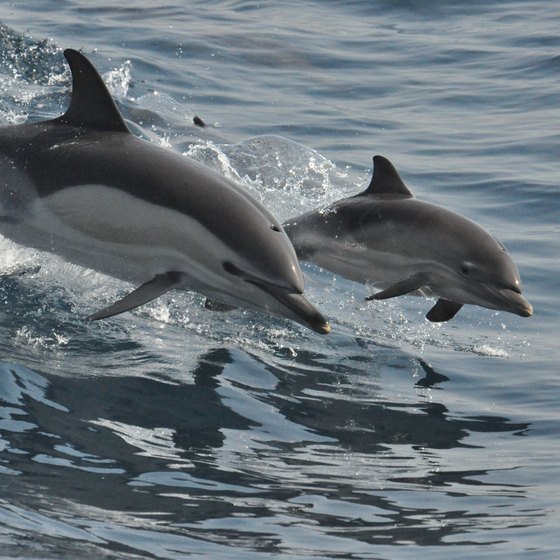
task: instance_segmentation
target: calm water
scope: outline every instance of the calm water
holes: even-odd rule
[[[309,266],[305,268],[308,294],[332,320],[333,334],[323,338],[293,324],[246,312],[211,314],[196,294],[173,294],[115,320],[86,325],[83,318],[130,288],[122,283],[0,239],[0,556],[8,558],[311,558],[388,559],[557,558],[560,539],[558,288],[560,265],[559,119],[560,7],[553,1],[468,2],[318,1],[264,3],[242,0],[208,2],[146,1],[27,0],[0,5],[0,121],[5,124],[60,115],[68,102],[69,80],[61,49],[82,48],[102,73],[136,133],[199,159],[240,182],[283,219],[364,188],[375,152],[391,158],[417,197],[445,205],[478,221],[503,241],[518,264],[535,315],[530,320],[468,306],[450,324],[430,325],[422,317],[433,303],[409,298],[366,304],[366,289]],[[190,126],[195,113],[212,125],[204,132]]]

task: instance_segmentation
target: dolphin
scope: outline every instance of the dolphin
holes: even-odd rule
[[[429,321],[439,322],[450,320],[467,303],[491,309],[510,312],[525,317],[532,315],[532,306],[521,296],[521,282],[517,268],[503,245],[487,231],[472,221],[456,213],[437,205],[418,200],[410,192],[389,160],[378,155],[373,158],[374,170],[371,182],[364,192],[288,220],[283,225],[295,248],[300,260],[309,261],[355,282],[368,283],[382,290],[366,299],[380,300],[411,293],[439,297],[426,316]]]
[[[85,56],[69,48],[63,52],[72,72],[72,91],[70,105],[64,114],[51,120],[0,128],[0,234],[18,243],[58,254],[69,261],[141,285],[122,299],[90,316],[91,320],[104,319],[138,307],[173,289],[194,290],[208,297],[207,307],[220,310],[242,307],[294,320],[319,333],[329,333],[330,327],[324,316],[303,296],[304,280],[295,252],[279,221],[257,201],[228,179],[191,159],[138,138],[131,133],[99,74]]]

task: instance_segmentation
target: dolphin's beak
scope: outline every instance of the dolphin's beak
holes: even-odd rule
[[[304,296],[302,292],[303,288],[303,280],[301,286],[301,292],[297,285],[288,287],[271,283],[261,279],[249,272],[243,270],[228,261],[224,265],[224,269],[229,273],[241,278],[246,282],[255,286],[274,298],[281,306],[282,311],[280,312],[271,307],[268,311],[273,314],[279,315],[294,320],[320,334],[328,334],[332,331],[330,325],[326,319]]]
[[[253,283],[273,297],[285,308],[290,311],[293,319],[320,334],[328,334],[332,331],[330,325],[326,319],[302,294],[291,292],[279,287],[249,280],[249,282]]]
[[[525,317],[527,317],[532,316],[533,312],[533,308],[531,304],[528,304],[526,308],[520,313],[520,316]]]
[[[530,317],[533,313],[533,307],[519,292],[508,289],[504,289],[499,291],[504,300],[506,305],[504,305],[503,309],[522,317]]]
[[[523,317],[530,317],[533,313],[533,307],[521,294],[521,286],[519,278],[518,278],[513,282],[498,284],[499,291],[502,297],[504,297],[507,304],[512,308],[506,310]]]
[[[531,304],[526,300],[524,300],[524,304],[523,305],[520,309],[518,314],[523,317],[527,317],[532,316],[533,312],[533,308]]]

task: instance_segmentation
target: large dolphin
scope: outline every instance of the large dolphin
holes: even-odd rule
[[[306,260],[356,282],[369,283],[383,290],[367,298],[379,300],[416,292],[440,297],[426,317],[431,321],[446,321],[452,318],[464,304],[473,304],[487,308],[510,312],[524,317],[532,315],[532,307],[521,295],[521,285],[518,270],[503,245],[485,230],[467,218],[439,206],[415,199],[390,162],[382,156],[375,156],[373,178],[365,192],[336,202],[287,221],[283,225],[295,248],[300,260]]]
[[[328,333],[330,328],[324,317],[303,297],[304,281],[294,249],[278,221],[259,203],[231,181],[193,160],[138,138],[131,134],[101,78],[89,61],[77,51],[69,49],[63,52],[72,71],[73,86],[70,106],[63,115],[52,120],[0,128],[0,233],[18,243],[53,252],[70,261],[141,285],[123,299],[91,316],[92,320],[105,318],[133,309],[175,288],[195,290],[209,297],[208,307],[215,309],[242,307],[292,319],[320,333]]]

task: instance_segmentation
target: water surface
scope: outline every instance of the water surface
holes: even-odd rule
[[[257,3],[250,1],[184,2],[44,2],[34,0],[0,6],[0,119],[3,124],[54,117],[67,107],[71,83],[61,50],[80,47],[104,76],[135,133],[204,162],[243,185],[282,219],[361,190],[368,182],[374,153],[390,158],[417,197],[442,204],[477,221],[501,239],[515,259],[536,314],[530,320],[467,305],[451,323],[433,326],[423,319],[432,302],[411,297],[366,304],[368,290],[312,266],[304,266],[309,297],[330,317],[334,333],[323,338],[292,323],[247,312],[209,313],[198,294],[175,293],[111,321],[87,325],[82,318],[131,288],[124,283],[0,239],[0,400],[0,542],[4,557],[33,558],[443,558],[556,558],[559,545],[558,298],[559,255],[558,122],[560,47],[558,7],[553,2],[316,2]],[[191,126],[195,113],[211,125],[204,131]]]

